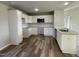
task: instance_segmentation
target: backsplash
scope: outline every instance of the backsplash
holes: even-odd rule
[[[52,27],[53,29],[54,25],[51,23],[29,23],[28,26],[31,27],[46,27],[47,28]]]

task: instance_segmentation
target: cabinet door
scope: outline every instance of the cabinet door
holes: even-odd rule
[[[39,27],[37,31],[38,31],[38,34],[44,34],[44,28],[40,27],[42,28]]]
[[[37,35],[37,28],[29,28],[29,29],[28,32],[29,30],[29,35]]]
[[[54,38],[55,32],[54,34],[54,29],[52,28],[44,28],[44,35],[47,36],[53,36]]]
[[[28,23],[33,23],[32,16],[28,16]]]
[[[45,19],[45,23],[53,23],[53,15],[47,15],[43,16]]]
[[[33,16],[32,19],[33,23],[37,23],[37,19],[41,17],[39,16]]]
[[[25,15],[25,23],[29,23],[29,20],[28,15]]]
[[[29,37],[28,33],[28,29],[27,28],[23,28],[23,38],[25,38]]]
[[[22,17],[23,19],[22,20],[23,24],[26,23],[28,23],[29,17],[27,14],[22,13]]]
[[[76,39],[75,35],[63,35],[62,44],[62,48],[63,52],[68,53],[74,54],[76,51]]]

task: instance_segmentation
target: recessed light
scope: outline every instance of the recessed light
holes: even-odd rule
[[[34,9],[36,12],[40,10],[37,8]]]
[[[70,2],[65,2],[64,5],[68,5],[69,3]]]

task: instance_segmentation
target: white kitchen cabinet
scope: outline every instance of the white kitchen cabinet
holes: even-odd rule
[[[65,33],[63,33],[59,31],[57,31],[57,41],[59,45],[59,46],[63,53],[76,54],[76,43],[77,35],[76,34],[72,34],[67,32]],[[68,33],[68,34],[67,35],[67,33]]]
[[[15,45],[17,45],[21,43],[23,39],[22,32],[22,12],[18,10],[9,10],[9,15],[8,13],[9,19],[9,23],[10,35],[11,43]]]
[[[28,28],[23,28],[23,38],[28,38],[29,36]]]
[[[23,20],[22,18],[23,22],[24,23],[29,23],[29,16],[26,14],[22,13],[22,16]]]
[[[28,28],[28,33],[29,31],[28,35],[30,36],[31,35],[37,35],[38,34],[37,29],[38,28]]]
[[[37,32],[38,30],[38,34],[44,34],[44,28],[42,27],[38,27]]]
[[[30,16],[26,14],[23,14],[23,18],[25,19],[25,23],[37,23],[37,19],[40,18],[44,18],[45,19],[44,22],[47,23],[52,23],[53,25],[54,20],[54,16],[52,15],[44,15],[34,16]]]
[[[54,19],[53,15],[47,15],[43,16],[45,19],[45,23],[52,23],[53,24]]]
[[[76,45],[77,43],[76,47],[77,51],[76,52],[78,57],[79,55],[79,35],[77,35],[77,41]]]
[[[32,21],[33,23],[37,23],[37,20],[38,16],[32,16]]]
[[[26,23],[30,22],[27,20],[29,20],[29,16],[27,15],[25,15],[25,23]]]
[[[34,23],[34,22],[32,18],[32,16],[28,16],[28,23]]]
[[[52,15],[41,15],[37,16],[33,16],[32,20],[33,18],[32,22],[33,20],[33,23],[37,23],[37,19],[40,18],[40,19],[44,18],[44,22],[47,23],[53,23],[54,21],[54,16]]]
[[[61,47],[63,52],[74,54],[76,54],[76,35],[63,35],[62,38],[62,47]]]
[[[33,19],[32,21],[32,16],[30,16],[26,14],[23,13],[22,16],[24,19],[23,18],[25,24],[26,23],[34,23]]]
[[[55,28],[44,28],[44,35],[47,36],[51,36],[55,37],[55,33],[53,32],[55,32],[54,29]]]

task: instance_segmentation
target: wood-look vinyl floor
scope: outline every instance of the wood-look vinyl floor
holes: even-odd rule
[[[32,36],[28,37],[30,38],[24,39],[24,40],[21,44],[16,46],[14,45],[12,45],[1,51],[0,52],[0,57],[73,57],[77,55],[63,54],[59,48],[59,47],[56,41],[53,37],[48,37],[40,35],[34,35]]]

